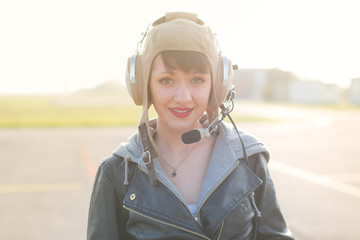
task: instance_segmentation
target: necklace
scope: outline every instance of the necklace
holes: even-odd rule
[[[180,162],[176,167],[173,167],[160,153],[159,155],[162,160],[172,169],[171,177],[176,177],[177,175],[177,170],[185,160],[186,160],[193,150],[195,148],[196,144],[193,147]]]

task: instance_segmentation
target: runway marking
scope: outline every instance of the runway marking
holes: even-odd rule
[[[25,193],[28,192],[47,192],[68,191],[73,191],[80,190],[83,188],[83,184],[79,182],[64,182],[62,183],[49,183],[27,184],[16,184],[0,185],[0,194]]]
[[[271,169],[300,179],[326,187],[336,191],[350,195],[355,197],[360,198],[360,189],[345,183],[340,182],[331,178],[317,174],[301,169],[287,165],[282,163],[271,161],[270,160],[269,167]]]
[[[90,175],[92,179],[95,179],[96,174],[97,170],[97,168],[87,152],[83,147],[78,147],[78,152],[82,161],[85,166],[85,167]]]
[[[346,174],[326,174],[325,176],[329,177],[330,178],[340,180],[342,182],[349,182],[347,183],[354,182],[352,183],[360,182],[360,173],[348,173]]]

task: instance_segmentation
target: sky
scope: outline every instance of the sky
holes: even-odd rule
[[[114,80],[123,83],[127,58],[135,52],[136,46],[147,26],[167,12],[184,11],[196,13],[216,33],[222,52],[240,68],[276,68],[286,71],[290,71],[301,77],[339,85],[347,88],[351,79],[360,77],[360,13],[360,1],[354,0],[187,0],[178,1],[164,0],[97,0],[12,0],[0,2],[0,94],[41,93],[54,93],[71,92],[81,88],[91,88],[105,81]]]

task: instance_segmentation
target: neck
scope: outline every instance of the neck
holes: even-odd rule
[[[174,153],[183,148],[187,146],[183,143],[181,138],[182,132],[171,132],[158,126],[156,131],[155,140],[156,144],[158,147],[160,152],[164,152],[166,148],[169,151],[174,152]]]
[[[186,132],[192,130],[192,129],[177,131],[172,130],[174,129],[169,129],[162,125],[161,122],[158,122],[156,131],[155,140],[157,146],[160,153],[172,153],[169,155],[180,155],[184,153],[182,152],[188,149],[193,147],[192,144],[185,144],[182,142],[181,135]],[[200,123],[197,127],[201,128]]]

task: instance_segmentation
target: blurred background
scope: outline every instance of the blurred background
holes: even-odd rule
[[[233,116],[239,128],[256,135],[271,149],[271,159],[269,166],[277,191],[279,202],[288,224],[296,239],[305,240],[359,239],[360,209],[360,155],[359,151],[360,133],[360,70],[359,66],[360,46],[360,28],[359,2],[355,0],[312,1],[308,0],[263,0],[183,1],[179,2],[137,0],[126,3],[122,1],[71,1],[15,0],[0,2],[0,164],[0,239],[85,239],[88,207],[95,171],[102,160],[135,131],[141,108],[134,105],[127,92],[124,79],[127,58],[133,54],[147,26],[166,12],[177,11],[195,12],[216,33],[222,52],[240,67],[234,74],[234,83],[237,94]],[[152,108],[150,116],[156,116]]]

